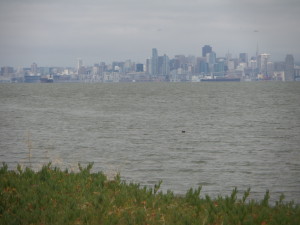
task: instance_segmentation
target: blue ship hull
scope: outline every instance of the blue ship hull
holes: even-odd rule
[[[240,82],[241,79],[239,78],[218,78],[214,79],[200,79],[201,82]]]

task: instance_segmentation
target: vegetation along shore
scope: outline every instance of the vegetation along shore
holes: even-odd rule
[[[274,205],[269,204],[270,196],[268,190],[261,201],[247,199],[250,193],[250,189],[245,192],[241,199],[237,198],[237,189],[233,190],[230,196],[226,196],[213,199],[207,195],[203,198],[200,197],[201,187],[197,189],[191,189],[183,196],[174,195],[171,191],[163,193],[159,190],[161,182],[151,188],[142,187],[138,184],[123,182],[118,174],[110,181],[103,172],[91,173],[92,163],[83,168],[79,163],[79,172],[72,172],[54,167],[50,163],[37,172],[27,167],[23,169],[19,166],[14,170],[9,170],[7,165],[3,164],[0,170],[0,224],[120,224],[228,224],[257,224],[261,225],[272,224],[300,224],[300,206],[292,202],[286,203],[282,195]]]

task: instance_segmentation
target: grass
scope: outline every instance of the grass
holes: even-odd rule
[[[261,225],[272,224],[300,224],[300,207],[291,202],[285,204],[283,195],[272,207],[269,203],[270,196],[268,190],[261,201],[247,200],[251,190],[246,191],[241,199],[237,198],[237,189],[233,190],[231,195],[212,199],[208,196],[200,198],[201,188],[189,190],[185,196],[176,196],[170,191],[163,193],[159,191],[161,182],[151,188],[142,187],[138,184],[121,181],[120,175],[116,175],[114,179],[110,180],[101,172],[91,174],[92,163],[85,168],[79,165],[79,173],[64,171],[47,164],[40,171],[36,172],[29,168],[22,169],[19,165],[15,171],[9,170],[5,163],[0,169],[0,224],[110,224],[208,224],[257,224]]]

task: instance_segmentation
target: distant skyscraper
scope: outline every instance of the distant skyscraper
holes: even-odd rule
[[[239,62],[242,63],[247,63],[248,65],[248,54],[246,53],[240,53],[239,56]]]
[[[162,69],[163,71],[163,56],[158,56],[158,75],[162,75],[163,74]]]
[[[206,54],[207,62],[210,64],[215,64],[216,62],[216,53],[215,52],[211,52]]]
[[[257,41],[256,54],[256,60],[258,58],[259,54],[259,48],[258,43]]]
[[[83,63],[82,59],[79,58],[78,61],[77,65],[77,69],[80,70],[80,69],[83,65]]]
[[[157,50],[158,49],[154,48],[152,50],[151,66],[151,75],[157,75],[158,73],[158,55]]]
[[[147,74],[151,74],[151,59],[146,59],[146,72]]]
[[[204,45],[206,46],[202,47],[202,57],[206,57],[207,52],[208,53],[211,53],[212,51],[212,47],[208,45]]]
[[[169,60],[169,58],[165,53],[163,57],[162,71],[162,75],[167,76],[165,75],[169,75],[170,71]]]
[[[208,63],[206,62],[206,58],[202,57],[198,57],[197,60],[196,69],[196,73],[204,74],[208,74]]]
[[[287,56],[286,54],[285,63],[285,72],[284,70],[285,76],[285,80],[288,81],[294,81],[295,77],[294,63],[294,59],[293,55],[289,54]]]
[[[14,68],[12,67],[4,66],[6,67],[1,67],[1,73],[0,74],[3,76],[9,76],[13,74],[14,72]]]
[[[274,71],[276,71],[281,72],[285,70],[285,62],[275,62],[274,65]]]
[[[269,76],[268,69],[268,64],[270,61],[270,54],[267,54],[266,53],[258,55],[257,62],[258,69],[259,73],[260,73],[267,77]]]
[[[223,58],[219,58],[214,65],[214,72],[219,76],[224,76],[225,66],[225,59]]]
[[[200,61],[200,66],[199,64],[200,68],[200,73],[207,74],[209,73],[209,68],[208,63],[204,61]]]
[[[236,68],[234,59],[231,59],[227,61],[227,70],[232,71]]]
[[[272,61],[269,61],[267,64],[267,76],[268,78],[272,78],[274,75],[274,65]]]
[[[212,73],[214,72],[214,65],[216,62],[216,53],[212,51],[213,52],[210,52],[206,54],[206,58],[209,68],[209,72]]]
[[[36,65],[36,63],[32,63],[31,68],[31,73],[35,75],[38,73],[37,63]]]
[[[158,75],[164,76],[169,75],[170,69],[170,63],[169,58],[165,53],[163,56],[159,56],[158,59]]]
[[[137,64],[136,65],[136,72],[143,72],[144,70],[143,66],[144,68],[144,65],[140,63],[139,63]]]

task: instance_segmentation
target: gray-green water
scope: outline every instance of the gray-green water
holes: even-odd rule
[[[100,170],[110,174],[120,172],[123,179],[151,186],[163,179],[162,190],[170,189],[176,193],[185,193],[188,188],[202,185],[203,194],[217,195],[229,194],[235,186],[242,192],[251,186],[252,192],[251,197],[261,199],[268,188],[271,193],[271,198],[276,201],[283,192],[287,199],[300,202],[300,82],[289,83],[265,82],[247,83],[146,83],[76,84],[0,84],[0,159],[8,164],[10,168],[15,168],[18,163],[29,166],[29,148],[31,152],[32,167],[36,168],[49,161],[58,166],[72,168],[79,163],[94,162],[94,170]]]

